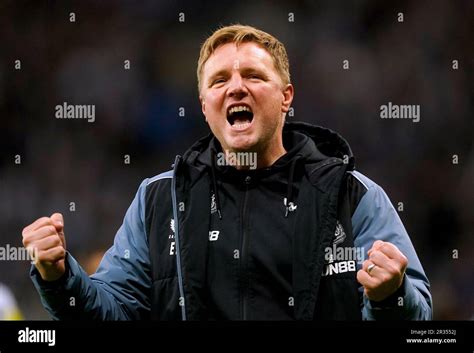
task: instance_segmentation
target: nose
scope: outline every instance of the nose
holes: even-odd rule
[[[238,74],[234,74],[231,79],[229,86],[228,93],[227,91],[228,96],[234,98],[238,98],[245,97],[248,93],[247,89],[245,86],[241,76]]]

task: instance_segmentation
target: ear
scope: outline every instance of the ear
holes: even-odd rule
[[[287,113],[288,112],[292,102],[294,95],[294,88],[292,84],[287,84],[283,90],[282,92],[283,96],[282,107],[282,111],[283,113]]]
[[[205,103],[203,98],[200,94],[199,96],[199,99],[201,106],[202,113],[205,115]]]
[[[204,99],[200,94],[199,99],[201,105],[201,109],[203,114],[206,118],[205,119],[207,122],[207,119],[205,111],[205,103]]]

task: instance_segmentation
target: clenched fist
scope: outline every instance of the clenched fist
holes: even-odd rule
[[[40,218],[28,226],[24,228],[22,233],[24,246],[33,257],[34,263],[43,280],[48,281],[54,281],[60,278],[65,272],[65,264],[66,246],[64,234],[64,227],[63,216],[59,213],[55,213],[50,217],[44,217]]]
[[[372,248],[368,251],[369,259],[364,261],[362,268],[357,274],[357,279],[364,287],[364,294],[371,300],[376,301],[380,301],[386,298],[395,292],[402,284],[406,268],[408,264],[408,260],[400,250],[394,245],[388,242],[378,240],[373,243]]]

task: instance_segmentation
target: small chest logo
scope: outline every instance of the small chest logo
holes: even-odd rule
[[[214,193],[211,196],[211,214],[215,214],[213,213],[217,212],[216,197]]]
[[[341,244],[346,238],[346,234],[340,222],[338,220],[337,222],[335,232],[335,237],[333,243],[335,245]]]
[[[171,234],[169,235],[169,239],[174,239],[175,237],[175,226],[174,219],[171,219],[170,222],[170,226]],[[171,256],[175,255],[175,241],[171,241],[170,243],[170,247],[169,254]]]
[[[209,241],[217,241],[219,236],[220,231],[209,231]]]

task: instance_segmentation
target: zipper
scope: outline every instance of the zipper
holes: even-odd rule
[[[177,155],[174,162],[173,167],[173,177],[171,183],[171,191],[173,210],[173,214],[175,230],[176,257],[179,290],[180,294],[179,303],[180,305],[182,300],[181,308],[182,320],[185,321],[187,320],[186,316],[186,312],[184,291],[182,271],[181,264],[180,247],[179,238],[179,226],[177,201],[176,192],[176,177],[177,169],[181,156]]]
[[[247,261],[248,233],[246,230],[246,224],[245,220],[247,204],[249,185],[251,181],[251,177],[247,176],[245,179],[245,188],[244,199],[241,210],[241,232],[242,236],[241,253],[240,261],[241,283],[241,314],[242,320],[247,320],[247,313],[249,284],[249,278],[247,265]]]

